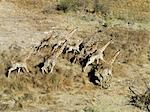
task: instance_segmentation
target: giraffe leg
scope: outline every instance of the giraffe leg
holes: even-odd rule
[[[44,70],[47,74],[48,72],[47,68],[44,68]]]
[[[84,73],[88,65],[86,63],[86,65],[83,69],[83,71]]]
[[[58,47],[58,44],[54,45],[52,48],[52,52],[51,50],[52,54]]]
[[[101,60],[104,62],[106,62],[102,56]]]
[[[8,78],[13,70],[11,67],[8,72]]]
[[[83,70],[85,72],[86,69],[89,64],[91,64],[91,61],[88,61],[86,65]]]
[[[51,68],[50,73],[52,73],[54,68],[54,65],[52,65]]]
[[[75,60],[74,58],[73,63],[76,63],[77,59],[75,56]]]
[[[18,75],[20,73],[21,69],[19,66],[18,71]]]
[[[42,67],[41,69],[42,71],[43,76],[45,74],[44,67]]]
[[[26,65],[25,67],[24,67],[27,73],[29,73],[29,71]]]
[[[44,66],[41,68],[42,71],[43,76],[45,73],[48,73],[47,67]]]
[[[103,86],[103,80],[101,80],[101,86],[100,84],[102,90]]]
[[[55,65],[56,65],[56,63],[53,59],[53,62],[51,64],[51,68],[50,73],[52,73]]]
[[[11,72],[17,69],[17,67],[13,67],[9,69],[8,76],[12,73]]]
[[[27,73],[31,76],[31,73],[30,73],[28,68],[27,67],[26,65],[25,67],[24,67]]]
[[[98,65],[99,62],[99,59],[96,59]]]

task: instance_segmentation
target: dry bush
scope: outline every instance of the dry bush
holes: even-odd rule
[[[60,0],[58,4],[56,9],[59,10],[61,10],[65,12],[70,10],[75,11],[79,9],[82,5],[82,4],[83,3],[78,0]]]
[[[86,107],[82,110],[84,110],[84,112],[98,112],[100,111],[96,108],[98,107]]]
[[[102,2],[100,4],[99,0],[93,0],[95,1],[87,0],[82,0],[84,1],[76,0],[60,0],[57,7],[57,10],[61,10],[65,12],[72,10],[70,11],[84,10],[91,13],[97,12],[101,11],[103,13],[107,13],[107,7],[104,6]]]
[[[131,87],[129,87],[130,90],[133,94],[134,95],[130,97],[130,101],[129,102],[130,104],[139,108],[143,110],[145,110],[149,112],[150,112],[150,90],[148,87],[147,90],[145,92],[141,93],[140,93],[136,91],[131,89]]]

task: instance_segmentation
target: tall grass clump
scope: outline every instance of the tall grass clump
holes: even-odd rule
[[[56,8],[58,10],[60,10],[64,12],[70,11],[68,10],[74,11],[78,10],[81,5],[79,1],[77,0],[60,0]]]

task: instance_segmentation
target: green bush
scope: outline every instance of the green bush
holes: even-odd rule
[[[86,107],[84,110],[84,112],[98,112],[98,109],[95,107]]]
[[[73,10],[74,11],[78,10],[78,9],[80,6],[80,2],[76,0],[60,0],[57,6],[57,10],[61,10],[65,12],[70,11],[68,10]]]
[[[100,13],[105,14],[109,13],[109,8],[104,4],[97,4],[95,7],[95,11],[98,12],[102,12]]]

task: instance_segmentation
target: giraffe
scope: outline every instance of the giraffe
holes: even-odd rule
[[[120,50],[118,50],[111,59],[107,62],[106,62],[98,68],[97,74],[100,80],[100,84],[102,88],[106,88],[109,86],[107,85],[106,87],[106,84],[110,82],[112,78],[112,72],[113,64],[115,61],[117,57],[120,53]]]
[[[98,47],[98,42],[95,43],[86,49],[84,50],[85,58],[87,55],[91,55],[97,51]]]
[[[23,71],[24,69],[26,73],[27,71],[27,74],[31,75],[29,69],[28,68],[27,61],[30,57],[32,55],[33,51],[31,52],[30,52],[28,56],[25,58],[23,58],[25,59],[20,62],[17,62],[15,63],[11,61],[11,66],[8,70],[8,78],[10,76],[11,72],[14,72],[12,71],[17,70],[18,75],[19,74],[22,68]]]
[[[42,39],[39,45],[37,46],[36,47],[36,51],[38,51],[44,47],[49,45],[49,43],[48,43],[53,36],[54,31],[50,31],[48,32],[44,32],[46,35],[46,37]]]
[[[83,70],[84,72],[86,70],[87,66],[91,64],[96,60],[98,64],[100,59],[101,60],[104,62],[106,61],[104,60],[103,55],[104,51],[111,42],[111,39],[108,43],[107,41],[107,45],[106,43],[102,48],[97,50],[95,54],[90,57],[89,58]]]
[[[40,69],[42,70],[42,74],[48,73],[48,70],[47,70],[50,66],[50,73],[52,73],[55,66],[57,62],[58,57],[61,55],[66,45],[67,40],[65,40],[65,41],[62,45],[60,49],[57,49],[59,50],[55,52],[44,62],[44,66]]]
[[[69,41],[70,39],[77,30],[79,28],[76,28],[74,29],[66,35],[64,39],[62,40],[57,41],[57,43],[52,46],[52,53],[57,49],[58,49],[59,46],[61,46],[61,44],[65,42],[65,40]]]
[[[97,51],[97,52],[99,55],[100,56],[99,59],[103,61],[104,62],[105,62],[104,57],[103,59],[104,55],[104,52],[107,47],[109,46],[107,45],[110,45],[112,41],[112,39],[106,43],[102,48]],[[97,59],[97,61],[98,61],[98,60]]]
[[[75,46],[67,45],[66,48],[66,50],[67,48],[66,53],[71,52],[75,52],[79,53],[80,51],[80,46],[83,42],[83,39],[80,40],[79,39]]]

